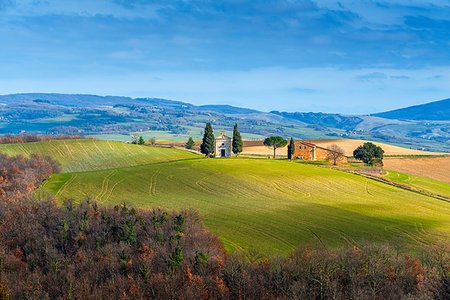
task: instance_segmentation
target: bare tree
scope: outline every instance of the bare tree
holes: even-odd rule
[[[328,147],[327,159],[330,161],[333,161],[333,165],[337,165],[337,161],[341,158],[344,157],[344,151],[342,148],[335,144],[333,144]]]

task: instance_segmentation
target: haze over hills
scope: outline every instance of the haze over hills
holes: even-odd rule
[[[375,116],[390,119],[422,120],[443,120],[450,121],[450,98],[442,100],[432,102],[420,105],[416,105],[408,107],[385,112],[373,114]]]
[[[277,135],[299,139],[348,138],[380,141],[422,150],[450,152],[449,99],[372,115],[345,115],[337,113],[289,112],[271,111],[267,112],[227,105],[206,105],[198,106],[185,102],[154,98],[135,98],[116,96],[107,96],[68,94],[27,93],[27,94],[0,95],[0,134],[25,132],[45,134],[70,134],[99,135],[108,134],[109,139],[124,140],[133,132],[148,132],[146,136],[164,139],[186,140],[190,136],[199,140],[205,123],[210,121],[215,129],[228,130],[237,122],[242,132],[249,138],[263,138],[269,135]]]

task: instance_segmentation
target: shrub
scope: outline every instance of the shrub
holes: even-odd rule
[[[354,150],[353,155],[356,159],[361,160],[365,163],[370,164],[372,159],[376,158],[383,159],[384,150],[380,147],[370,142],[365,142],[364,144],[358,147]]]

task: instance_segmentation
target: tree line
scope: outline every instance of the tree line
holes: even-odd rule
[[[2,136],[0,136],[0,144],[6,144],[23,143],[36,142],[54,140],[78,139],[86,139],[86,137],[82,135],[38,135],[26,134],[14,135],[10,134],[6,134]]]

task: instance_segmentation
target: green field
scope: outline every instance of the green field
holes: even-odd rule
[[[394,171],[387,171],[387,173],[384,177],[394,182],[410,186],[419,190],[421,190],[429,193],[441,195],[445,196],[450,197],[450,184],[422,177],[412,175],[398,172]]]
[[[95,195],[102,204],[113,205],[124,201],[134,206],[146,208],[161,207],[171,209],[196,208],[210,231],[218,235],[230,251],[254,248],[263,253],[286,254],[298,246],[307,243],[317,246],[334,247],[344,245],[357,245],[362,241],[395,241],[395,245],[416,246],[450,238],[450,203],[404,190],[356,175],[318,166],[283,160],[276,161],[261,159],[200,159],[169,162],[117,169],[67,174],[57,174],[45,182],[42,189],[54,193],[61,199],[68,197],[79,199],[85,195]]]
[[[199,155],[184,151],[175,149],[167,149],[137,145],[123,143],[110,141],[90,140],[56,140],[52,141],[18,144],[4,144],[0,145],[0,152],[9,155],[16,155],[20,153],[27,155],[35,153],[50,156],[62,164],[62,172],[75,172],[116,168],[133,166],[151,163],[193,158],[199,157]]]

